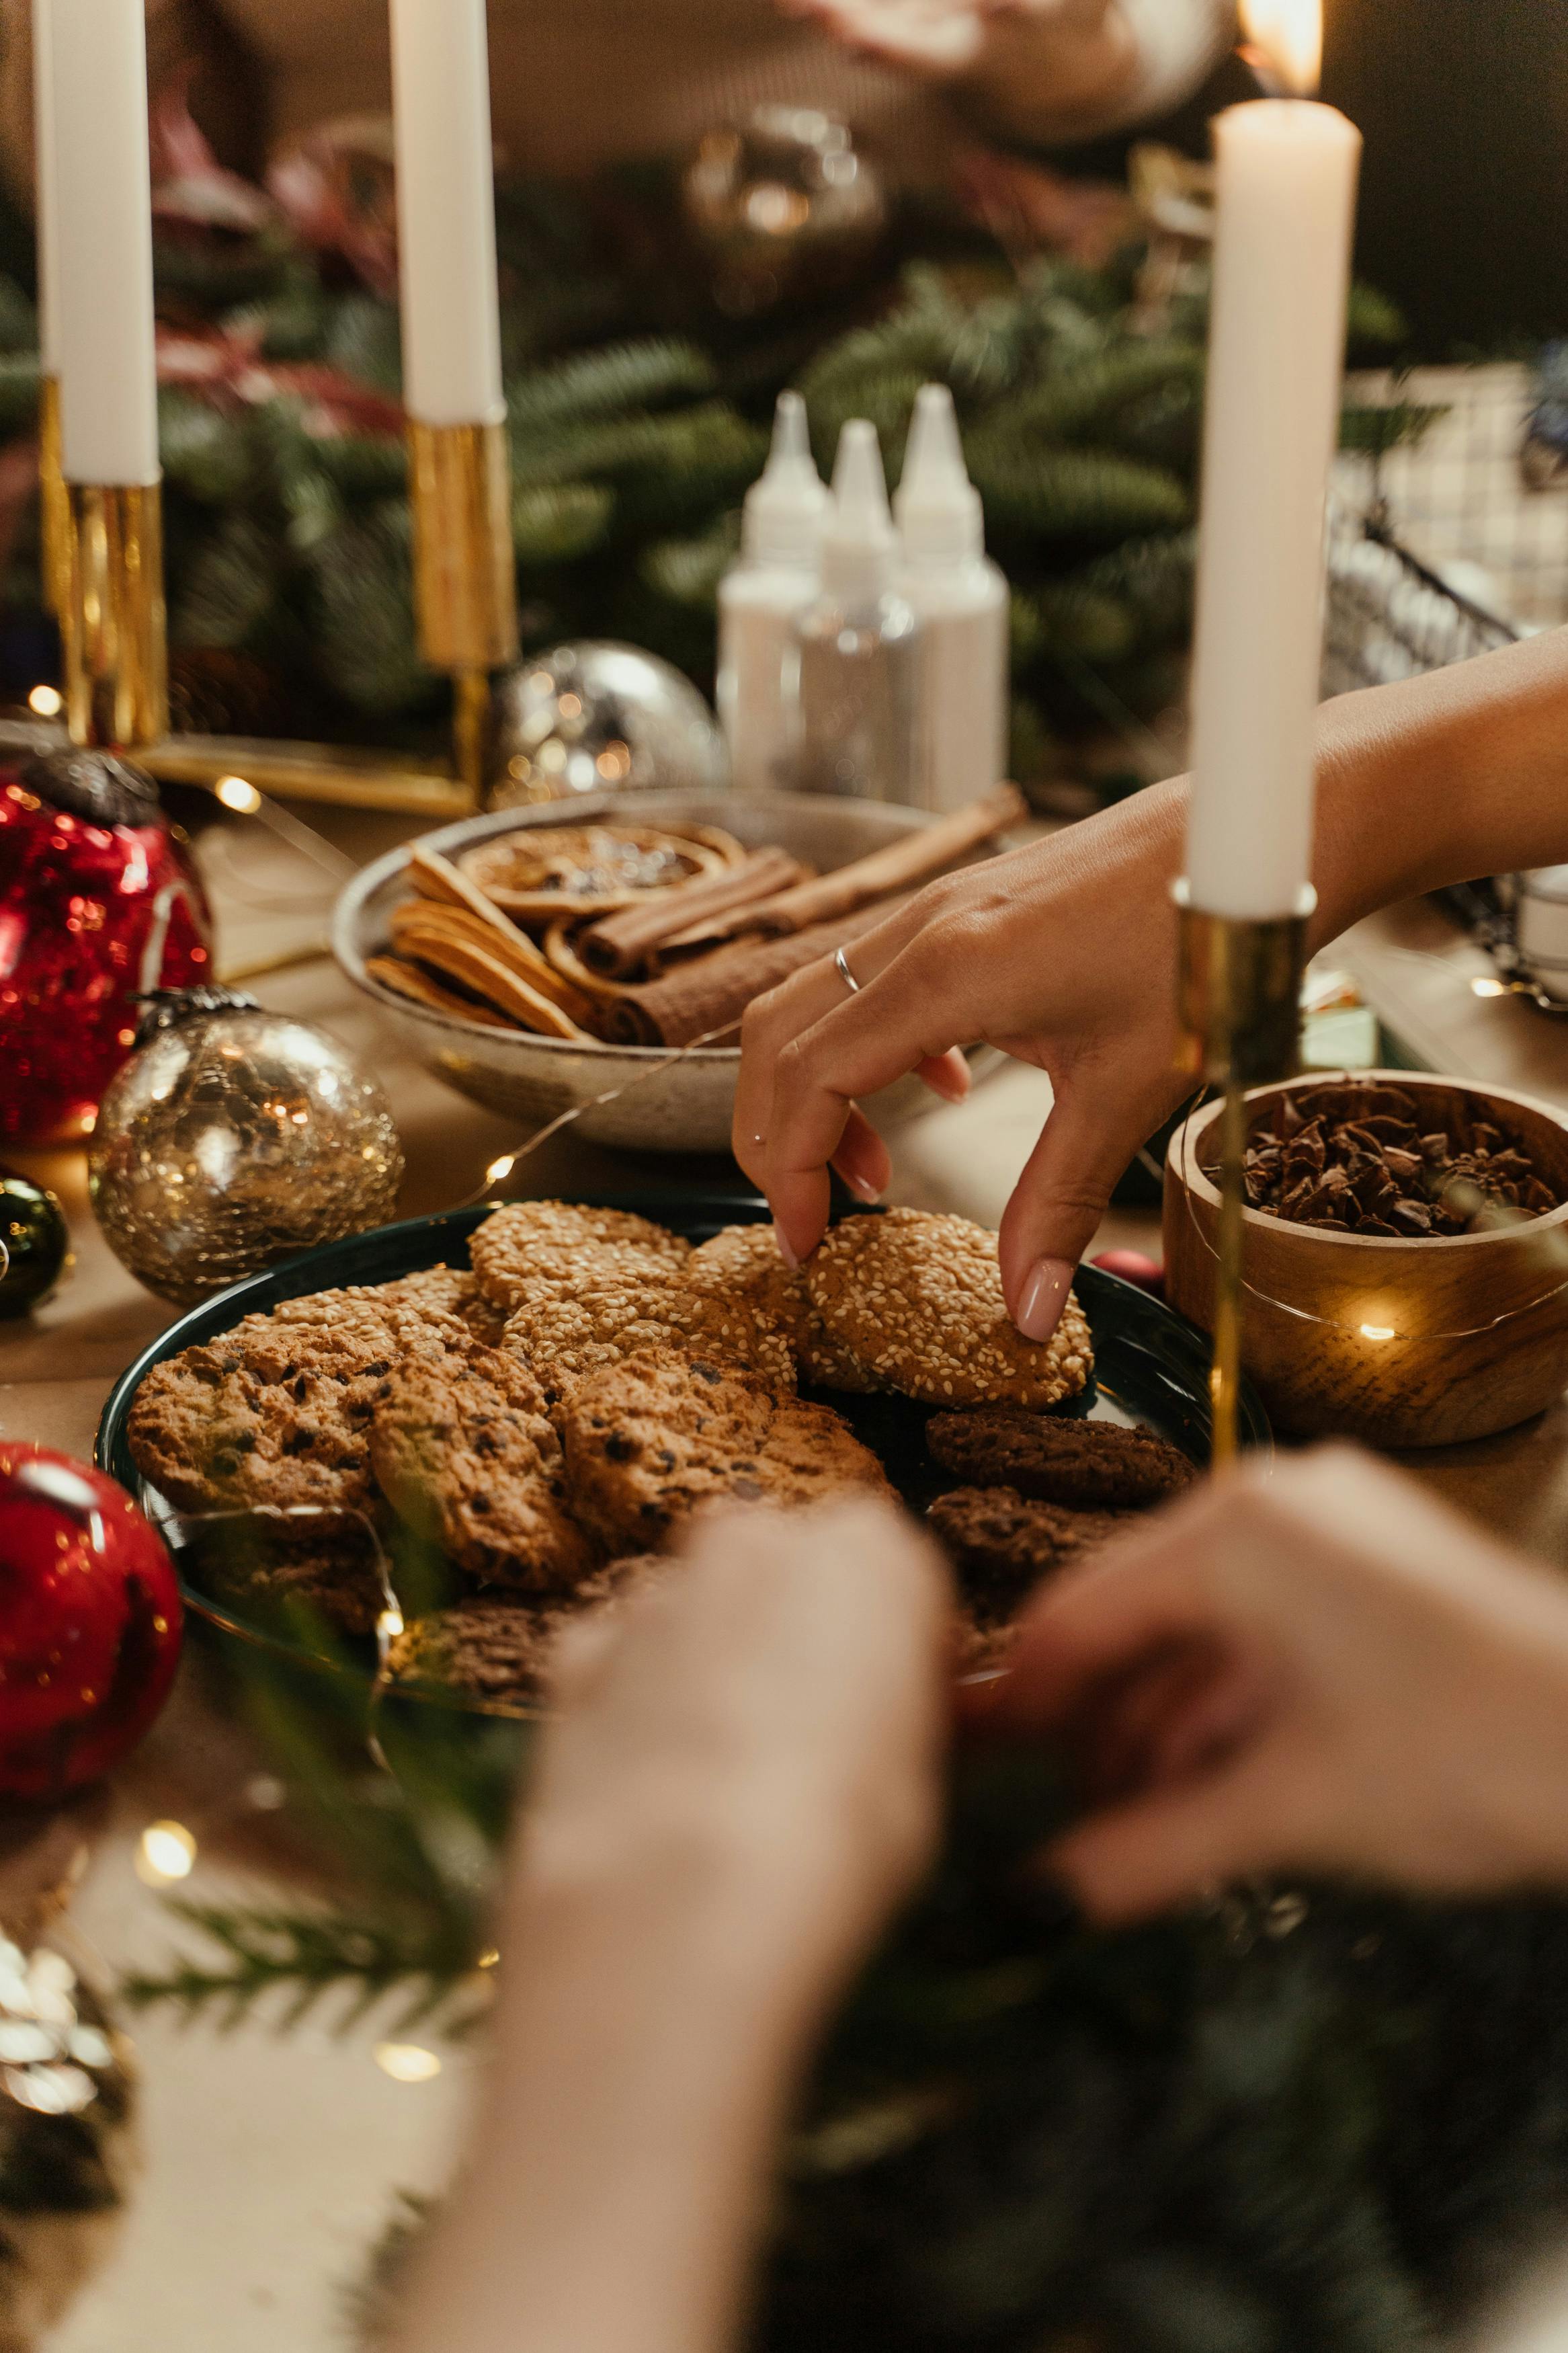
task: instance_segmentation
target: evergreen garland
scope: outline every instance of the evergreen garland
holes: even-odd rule
[[[1137,249],[1100,269],[1042,259],[1016,271],[984,237],[950,221],[916,221],[903,237],[943,251],[788,321],[737,325],[714,311],[680,232],[670,172],[640,166],[605,197],[532,185],[501,190],[499,215],[513,533],[526,648],[568,634],[628,635],[712,685],[716,585],[737,543],[739,501],[763,460],[773,396],[789,381],[804,392],[817,460],[826,470],[847,417],[871,417],[896,483],[916,392],[931,379],[952,386],[991,543],[1015,586],[1016,759],[1026,776],[1067,729],[1132,721],[1169,700],[1188,632],[1205,321],[1203,301],[1184,296],[1153,332],[1139,313]],[[446,685],[420,664],[413,624],[396,307],[333,257],[306,248],[279,214],[251,236],[165,226],[157,248],[161,310],[190,344],[166,354],[160,406],[172,640],[177,657],[241,656],[278,679],[294,731],[412,742],[441,722]],[[37,400],[36,316],[23,289],[0,276],[0,435],[31,432]],[[1419,435],[1437,412],[1405,404],[1348,417],[1347,444],[1374,453]],[[1357,288],[1351,332],[1363,352],[1395,346],[1403,330],[1387,303]],[[37,551],[22,535],[4,590],[14,620],[37,614]]]
[[[847,2000],[806,2090],[784,2157],[755,2323],[756,2353],[1432,2353],[1525,2259],[1568,2203],[1568,1904],[1543,1900],[1437,1905],[1332,1888],[1250,1887],[1195,1911],[1111,1935],[1091,1931],[1026,1866],[1073,1810],[1051,1758],[1018,1746],[959,1759],[944,1850],[929,1883]],[[346,1893],[335,1906],[171,1907],[206,1947],[128,1986],[130,1999],[232,2022],[268,1994],[279,2030],[332,1996],[340,2025],[393,2000],[395,2023],[467,2031],[483,2011],[489,1889],[524,1729],[431,1710],[384,1710],[376,1727],[396,1780],[365,1767],[352,1687],[313,1682],[296,1695],[253,1661],[245,1672],[273,1753],[316,1822]],[[363,2317],[382,2310],[424,2210],[400,2213]]]

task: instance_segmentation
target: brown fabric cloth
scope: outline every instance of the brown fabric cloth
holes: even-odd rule
[[[749,1003],[795,973],[845,946],[908,903],[910,893],[802,933],[770,940],[736,942],[679,967],[664,979],[627,992],[615,1004],[609,1024],[612,1039],[620,1043],[679,1047],[710,1032],[737,1026]]]

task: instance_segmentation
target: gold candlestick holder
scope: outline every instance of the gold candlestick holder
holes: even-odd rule
[[[1212,914],[1194,906],[1186,881],[1174,886],[1179,917],[1179,976],[1180,1067],[1223,1091],[1211,1395],[1214,1467],[1222,1470],[1237,1460],[1244,1308],[1246,1096],[1247,1089],[1291,1076],[1300,1065],[1300,990],[1306,964],[1308,923],[1317,902],[1309,887],[1292,914],[1274,919],[1238,919]]]
[[[411,418],[407,427],[414,533],[416,602],[421,650],[429,665],[450,674],[453,681],[453,768],[476,807],[483,803],[491,672],[516,658],[518,644],[514,562],[511,534],[510,463],[504,427],[499,424],[434,426]]]
[[[154,744],[168,732],[166,640],[160,486],[65,484],[65,556],[60,587],[68,733],[74,744],[135,749]]]
[[[42,577],[47,606],[62,626],[69,605],[69,509],[63,471],[59,382],[57,376],[46,375],[40,379],[38,406],[38,462]]]

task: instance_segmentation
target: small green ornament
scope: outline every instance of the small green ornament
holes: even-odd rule
[[[58,1199],[50,1190],[15,1172],[0,1166],[0,1320],[23,1316],[47,1300],[73,1262],[67,1220]]]

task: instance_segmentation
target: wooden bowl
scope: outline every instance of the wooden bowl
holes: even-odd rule
[[[1338,1234],[1247,1210],[1243,1360],[1278,1428],[1298,1435],[1345,1434],[1384,1447],[1435,1447],[1492,1435],[1546,1409],[1568,1385],[1568,1204],[1541,1218],[1486,1233],[1423,1240]],[[1196,1112],[1173,1136],[1165,1168],[1163,1220],[1167,1295],[1171,1305],[1207,1330],[1212,1327],[1218,1192],[1208,1173],[1218,1162],[1218,1103]],[[1395,1071],[1356,1074],[1401,1088],[1439,1112],[1454,1105],[1513,1130],[1553,1189],[1568,1194],[1568,1120],[1552,1107],[1507,1090]],[[1251,1129],[1278,1094],[1324,1085],[1334,1074],[1318,1072],[1247,1094]]]

